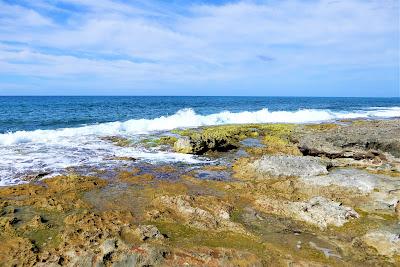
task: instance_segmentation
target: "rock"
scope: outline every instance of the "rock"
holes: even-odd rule
[[[24,176],[24,178],[23,179],[27,181],[34,182],[42,179],[51,174],[50,172],[40,172],[38,173]]]
[[[182,153],[189,154],[193,152],[193,147],[191,142],[189,138],[187,137],[181,137],[183,138],[179,138],[174,144],[174,150],[179,153]]]
[[[395,255],[400,255],[400,233],[393,233],[388,231],[382,230],[375,230],[368,233],[361,238],[367,245],[372,247],[376,249],[379,254],[382,255],[391,257]]]
[[[337,254],[331,249],[323,247],[318,246],[318,245],[311,241],[309,243],[310,247],[311,247],[321,252],[325,255],[326,258],[336,257],[337,258],[343,258],[338,254]]]
[[[156,214],[171,214],[175,213],[182,218],[184,223],[189,226],[205,230],[223,230],[234,231],[244,233],[245,231],[241,225],[233,222],[230,219],[233,207],[226,203],[217,199],[217,198],[209,196],[205,197],[193,197],[185,195],[181,195],[177,196],[161,196],[153,201],[154,206],[161,206],[169,212],[160,211]]]
[[[383,212],[387,214],[394,214],[396,205],[400,198],[400,191],[397,190],[392,193],[385,191],[374,191],[368,195],[368,199],[370,200],[364,203],[361,203],[360,208],[365,211],[370,212]]]
[[[297,213],[302,220],[318,226],[322,229],[326,228],[328,225],[332,225],[340,227],[345,223],[352,218],[357,218],[359,217],[358,213],[351,208],[350,207],[342,206],[342,204],[338,202],[332,201],[322,197],[315,197],[304,203],[299,202],[294,204],[293,207],[297,212]]]
[[[303,177],[299,178],[296,182],[296,189],[303,194],[310,195],[317,193],[328,197],[333,196],[339,197],[344,201],[348,203],[357,203],[357,207],[368,212],[378,212],[393,213],[397,202],[400,198],[400,181],[384,175],[369,173],[365,171],[356,169],[336,169],[331,171],[328,175]]]
[[[13,235],[11,238],[3,239],[1,242],[0,259],[1,265],[6,266],[31,266],[36,262],[37,256],[36,252],[37,250],[32,243],[28,238],[24,238],[18,237]],[[4,232],[0,233],[4,235]]]
[[[182,196],[174,196],[173,197],[167,196],[163,196],[159,198],[160,203],[165,206],[171,208],[178,213],[186,218],[188,222],[190,221],[192,225],[196,227],[205,229],[210,228],[216,228],[218,224],[216,219],[209,211],[202,209],[198,207],[195,207],[190,203],[192,199],[188,196]]]
[[[375,189],[380,188],[395,188],[400,185],[400,181],[393,181],[382,175],[371,174],[364,171],[353,169],[339,169],[331,171],[328,175],[318,176],[314,176],[302,177],[298,180],[307,185],[318,186],[328,186],[335,185],[340,187],[349,188],[360,192],[366,194],[371,192]]]
[[[200,133],[194,133],[187,137],[182,137],[177,140],[174,144],[174,151],[181,153],[185,153],[201,155],[206,153],[210,151],[215,151],[224,152],[233,149],[237,148],[239,145],[239,140],[238,136],[223,129],[215,128],[209,128]]]
[[[264,156],[260,159],[253,162],[248,165],[248,168],[255,173],[260,176],[273,176],[278,177],[301,176],[311,176],[324,174],[328,173],[326,165],[318,158],[314,157],[292,156],[287,155],[283,156]]]
[[[193,144],[193,148],[194,154],[200,154],[200,155],[204,154],[209,151],[213,151],[224,152],[234,149],[238,147],[238,140],[235,138],[228,136],[210,135],[206,135],[202,134],[204,135],[196,135],[191,138],[191,143]]]
[[[48,227],[46,224],[47,221],[39,215],[35,215],[25,226],[24,228],[42,229]]]
[[[72,247],[72,249],[63,251],[61,258],[63,259],[63,265],[70,266],[150,266],[161,266],[170,252],[165,247],[147,244],[135,245],[129,245],[117,238],[108,238],[101,243],[95,251],[83,246],[77,247]],[[49,261],[48,263],[44,266],[49,266]]]
[[[331,225],[339,227],[343,225],[352,218],[357,218],[359,217],[358,213],[351,208],[343,206],[342,204],[322,197],[314,197],[306,202],[293,202],[280,200],[270,199],[263,197],[257,199],[255,202],[256,207],[263,212],[270,213],[292,218],[298,220],[317,226],[322,230]]]
[[[399,227],[397,217],[400,212],[400,182],[398,173],[400,160],[385,153],[387,167],[377,161],[374,169],[368,172],[357,169],[333,169],[332,159],[310,157],[290,157],[274,154],[255,161],[256,153],[237,160],[235,153],[227,154],[215,161],[218,166],[197,168],[187,165],[166,163],[161,165],[136,162],[134,171],[128,165],[114,170],[112,179],[103,180],[96,177],[76,175],[61,176],[50,179],[42,179],[39,183],[0,188],[0,262],[15,266],[232,266],[351,266],[363,264],[370,266],[395,266],[399,259],[398,238],[396,231]],[[193,154],[224,151],[235,146],[237,140],[246,140],[251,133],[223,130],[219,127],[203,134],[206,128],[182,132]],[[339,156],[348,157],[336,159],[346,167],[371,152],[374,157],[371,162],[382,155],[375,140],[368,145],[346,143],[352,138],[348,137],[347,142],[325,139],[332,144],[331,156],[337,148]],[[298,136],[305,126],[297,126],[295,131],[283,135],[266,125],[255,126],[266,147],[261,153],[282,153],[288,143],[297,149]],[[235,177],[229,180],[209,181],[222,172],[232,175],[232,167]],[[325,129],[326,136],[335,137],[334,131],[342,131],[340,126]],[[346,224],[358,216],[354,209],[362,210],[363,218]],[[366,165],[357,167],[371,167],[366,159]]]
[[[118,177],[120,181],[127,183],[133,183],[131,184],[139,183],[143,183],[153,181],[155,177],[153,174],[148,173],[140,174],[136,174],[133,172],[124,171],[120,173],[119,173]]]
[[[322,132],[307,132],[299,139],[299,147],[304,155],[319,156],[325,156],[329,158],[353,158],[358,160],[367,158],[371,159],[382,156],[382,152],[386,152],[391,154],[396,157],[400,158],[400,133],[399,120],[392,120],[388,121],[375,121],[359,123],[355,123],[342,127],[338,127]]]
[[[178,249],[171,251],[170,255],[165,262],[165,266],[251,266],[256,267],[260,266],[265,266],[265,264],[260,258],[253,254],[246,251],[234,250],[236,249],[220,248],[196,247],[191,249]]]
[[[0,213],[0,216],[9,215],[15,214],[18,210],[12,206],[5,206]]]
[[[156,246],[146,243],[136,247],[135,246],[130,249],[130,254],[133,255],[128,258],[128,262],[130,261],[135,263],[130,265],[123,265],[123,257],[119,262],[122,264],[117,264],[114,266],[161,266],[169,255],[170,251],[164,247],[160,246]],[[135,258],[136,262],[133,261]]]
[[[8,216],[6,217],[0,217],[0,229],[2,229],[2,231],[6,231],[13,232],[14,230],[13,226],[20,221],[15,217],[13,216],[8,217]]]
[[[100,246],[101,251],[103,255],[106,255],[111,253],[117,248],[116,244],[116,240],[114,239],[108,239],[104,241]]]
[[[122,157],[116,157],[108,158],[111,160],[128,161],[137,161],[137,158],[124,156],[120,156]]]
[[[164,235],[161,234],[159,230],[155,226],[151,225],[142,225],[138,227],[135,232],[139,236],[140,240],[144,241],[149,240],[157,240],[164,239]]]
[[[102,140],[107,141],[112,143],[116,146],[124,147],[128,147],[132,145],[132,141],[124,137],[120,136],[104,136],[106,137],[101,137]]]
[[[61,240],[65,245],[65,249],[76,246],[78,243],[88,250],[101,244],[107,240],[112,239],[115,237],[120,237],[121,233],[124,228],[131,228],[129,223],[132,219],[132,215],[128,212],[107,211],[102,213],[86,212],[68,215],[64,220],[65,226],[61,233]]]

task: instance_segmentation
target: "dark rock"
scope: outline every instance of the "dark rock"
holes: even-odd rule
[[[332,159],[339,158],[352,158],[356,160],[367,159],[372,159],[379,158],[385,161],[385,157],[382,153],[389,153],[396,157],[400,157],[400,127],[398,127],[400,121],[396,120],[390,121],[382,121],[366,122],[363,124],[353,124],[346,126],[334,128],[323,132],[307,132],[299,138],[299,148],[303,155],[318,156],[324,156]]]
[[[195,135],[191,137],[178,138],[174,145],[174,149],[176,152],[201,155],[206,153],[210,151],[225,152],[239,147],[238,140],[233,139],[225,136],[215,136],[213,137],[205,135]]]

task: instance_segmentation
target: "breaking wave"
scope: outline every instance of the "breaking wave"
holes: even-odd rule
[[[373,118],[383,118],[400,117],[400,107],[392,107],[388,108],[372,108],[364,110],[349,112],[335,112],[328,110],[306,109],[294,111],[270,111],[267,109],[263,109],[253,112],[247,111],[235,113],[227,111],[208,115],[204,115],[196,114],[193,109],[183,109],[170,116],[163,116],[153,119],[144,119],[130,120],[123,122],[111,122],[73,128],[65,128],[54,130],[46,130],[20,131],[0,134],[0,145],[9,145],[32,142],[37,143],[54,143],[66,138],[68,139],[77,137],[88,136],[127,135],[144,134],[157,131],[170,130],[177,128],[195,127],[204,126],[230,124],[253,123],[308,123],[330,121],[340,119]]]

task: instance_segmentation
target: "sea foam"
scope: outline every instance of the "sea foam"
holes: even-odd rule
[[[53,130],[18,131],[8,133],[0,134],[0,145],[11,145],[23,143],[47,143],[62,142],[71,138],[80,138],[84,136],[94,136],[129,135],[144,134],[159,131],[171,130],[177,128],[185,128],[214,125],[252,123],[308,123],[321,122],[342,119],[369,118],[383,118],[400,117],[400,107],[392,107],[388,108],[373,108],[351,112],[335,112],[328,110],[306,109],[294,111],[270,111],[267,109],[263,109],[256,111],[246,111],[235,113],[227,111],[208,115],[204,115],[196,114],[193,109],[182,109],[173,115],[160,117],[152,119],[134,119],[122,122],[115,122],[103,123],[73,128],[65,128]]]

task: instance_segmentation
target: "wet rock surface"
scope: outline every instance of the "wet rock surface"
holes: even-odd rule
[[[45,179],[38,177],[27,184],[0,188],[0,266],[400,266],[400,183],[398,139],[400,124],[398,120],[386,121],[356,121],[343,124],[295,125],[253,125],[223,126],[174,131],[174,137],[152,140],[151,145],[160,145],[165,150],[207,155],[212,160],[205,166],[138,164],[133,168],[118,169],[107,179],[91,176],[72,174]],[[121,138],[105,137],[120,147],[135,145]],[[237,151],[245,151],[239,158]]]

